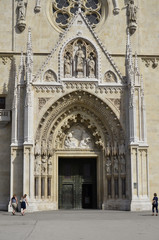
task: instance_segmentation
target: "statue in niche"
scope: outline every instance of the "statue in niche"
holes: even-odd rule
[[[42,140],[41,150],[41,154],[42,156],[46,156],[47,155],[47,151],[46,140]]]
[[[41,148],[39,143],[37,139],[35,142],[35,145],[34,154],[36,157],[41,155]]]
[[[126,164],[125,159],[123,155],[121,155],[120,158],[120,169],[122,174],[125,174],[126,170]]]
[[[110,158],[108,157],[107,156],[106,167],[106,172],[107,174],[111,174],[111,164],[112,166]]]
[[[90,55],[90,59],[88,63],[88,71],[89,77],[92,77],[90,78],[95,77],[95,62],[92,55],[91,57]]]
[[[111,147],[109,142],[107,142],[106,147],[105,149],[106,153],[107,156],[111,155]]]
[[[45,155],[41,160],[41,172],[42,174],[46,174],[47,167],[47,163]]]
[[[113,155],[117,155],[118,153],[118,145],[116,141],[114,143],[113,149],[112,153],[113,151]]]
[[[35,164],[34,167],[35,165],[34,172],[37,176],[38,175],[40,174],[41,165],[41,161],[40,157],[37,157],[35,160]]]
[[[124,140],[119,146],[119,155],[125,155],[125,147]]]
[[[119,169],[118,162],[118,160],[116,156],[114,156],[114,173],[118,173]]]
[[[105,73],[104,77],[104,81],[107,82],[117,82],[115,74],[111,71],[109,71]]]
[[[51,139],[48,144],[48,155],[50,158],[53,154],[52,143]]]
[[[71,61],[69,56],[67,54],[64,61],[64,73],[65,77],[70,77],[71,75],[71,62],[73,61]]]
[[[77,49],[75,56],[76,54],[76,65],[77,77],[83,77],[84,75],[84,65],[85,55],[83,50],[81,46],[82,45],[78,45],[78,51]]]
[[[50,156],[48,159],[48,174],[51,175],[52,173],[52,158]]]
[[[129,20],[129,22],[136,22],[137,18],[137,8],[134,4],[134,0],[130,0],[128,4],[127,13]]]
[[[52,82],[56,81],[56,77],[53,71],[51,70],[47,70],[45,74],[44,75],[44,81],[48,82]]]
[[[25,20],[26,12],[26,5],[28,4],[23,1],[25,0],[20,0],[17,5],[18,13],[18,21]]]

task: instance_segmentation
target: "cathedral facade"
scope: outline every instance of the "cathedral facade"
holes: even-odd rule
[[[15,193],[19,199],[23,194],[27,194],[29,202],[28,211],[35,211],[65,209],[109,209],[137,211],[151,209],[151,200],[153,193],[158,191],[159,187],[158,174],[159,167],[158,163],[159,155],[158,149],[159,141],[159,99],[158,95],[159,83],[158,60],[159,62],[158,38],[159,27],[156,23],[159,11],[157,0],[148,1],[128,0],[37,0],[30,1],[23,0],[6,0],[0,2],[1,16],[5,13],[5,18],[1,17],[0,22],[1,37],[0,42],[0,149],[1,153],[0,162],[0,210],[10,210],[9,199]]]

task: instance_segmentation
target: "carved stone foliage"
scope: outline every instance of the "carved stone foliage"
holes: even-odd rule
[[[25,29],[26,25],[26,12],[27,2],[24,1],[26,0],[19,0],[17,4],[17,26],[18,28],[21,32]]]
[[[134,0],[129,0],[127,7],[128,25],[129,29],[129,30],[132,35],[136,30],[137,26],[137,9],[138,9],[136,5],[135,7]]]
[[[0,58],[3,64],[6,65],[8,62],[8,60],[12,61],[13,60],[13,56],[0,56]]]
[[[89,78],[95,78],[97,75],[96,66],[97,68],[97,56],[95,48],[88,42],[82,39],[77,39],[74,41],[70,41],[72,42],[68,43],[64,50],[64,56],[63,54],[64,62],[63,70],[64,68],[64,77],[67,78],[73,77],[80,78],[88,77]]]
[[[104,82],[117,82],[117,79],[115,74],[111,71],[107,71],[104,75],[103,83]]]
[[[43,77],[43,81],[46,82],[56,82],[57,81],[57,77],[55,73],[51,70],[50,69],[46,71]]]
[[[146,67],[152,67],[154,70],[157,66],[158,68],[159,58],[142,58],[142,60],[145,64]]]

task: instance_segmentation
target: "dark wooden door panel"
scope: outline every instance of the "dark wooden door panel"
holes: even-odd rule
[[[66,209],[75,208],[73,209],[90,208],[96,208],[96,160],[94,157],[93,159],[89,158],[60,158],[59,161],[59,208]]]
[[[62,208],[67,209],[73,208],[73,185],[71,184],[63,184],[62,187]]]

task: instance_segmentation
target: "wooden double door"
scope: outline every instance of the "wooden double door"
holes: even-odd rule
[[[97,208],[97,204],[96,173],[96,158],[59,158],[59,209],[95,209]]]

